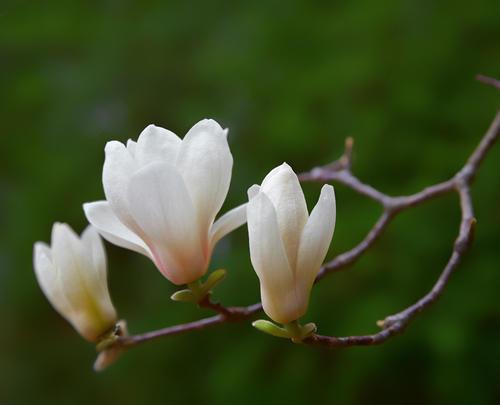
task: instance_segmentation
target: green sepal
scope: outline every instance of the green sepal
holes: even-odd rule
[[[226,274],[226,269],[218,269],[209,275],[205,283],[200,280],[187,284],[188,288],[186,289],[175,292],[170,298],[175,301],[184,302],[189,302],[197,304],[204,300],[219,283],[225,278]]]
[[[260,331],[271,335],[276,337],[285,338],[290,338],[289,332],[285,329],[277,325],[270,321],[266,320],[256,320],[251,325]]]
[[[294,343],[300,343],[312,334],[317,330],[315,323],[309,323],[305,325],[300,325],[297,321],[293,321],[283,326],[288,332],[291,339]]]
[[[221,281],[223,281],[226,276],[226,270],[224,269],[218,269],[210,274],[207,279],[202,285],[201,288],[201,292],[205,295],[206,295],[212,291]]]
[[[96,351],[100,352],[109,348],[113,346],[117,341],[121,337],[128,335],[127,325],[125,320],[121,320],[116,323],[114,327],[101,336],[98,340],[96,344]]]
[[[103,370],[116,361],[127,348],[121,345],[119,339],[128,336],[128,332],[127,325],[125,320],[119,320],[113,328],[100,337],[96,345],[96,349],[99,354],[94,364],[94,370],[98,372]]]
[[[183,302],[197,302],[193,293],[191,289],[185,289],[176,292],[172,294],[170,298],[174,301]]]
[[[301,326],[301,340],[303,340],[315,333],[317,331],[317,327],[315,323],[308,323],[305,325]]]
[[[252,326],[261,331],[276,337],[291,339],[295,343],[300,343],[307,338],[316,332],[317,328],[314,323],[309,323],[305,325],[300,325],[297,320],[284,325],[281,327],[268,320],[257,320],[252,323]]]

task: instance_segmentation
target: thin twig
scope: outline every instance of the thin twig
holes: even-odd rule
[[[476,80],[488,85],[495,87],[496,89],[500,89],[500,80],[494,79],[494,78],[479,74],[475,76]]]
[[[388,316],[382,321],[378,321],[377,325],[383,329],[379,332],[371,335],[344,337],[335,337],[319,335],[314,335],[303,342],[307,344],[328,346],[332,347],[341,346],[374,345],[381,344],[393,336],[402,332],[415,316],[423,311],[441,296],[448,282],[451,275],[458,267],[471,245],[474,234],[476,220],[473,213],[473,205],[470,190],[472,181],[487,153],[492,147],[500,135],[500,113],[499,111],[489,129],[462,169],[450,180],[411,196],[398,198],[398,213],[402,209],[414,206],[416,202],[420,203],[448,191],[456,191],[459,197],[461,212],[461,218],[458,235],[453,246],[452,253],[445,267],[431,290],[423,297],[414,304],[396,314]],[[390,212],[390,208],[386,208],[386,212]]]
[[[380,217],[361,242],[350,250],[339,255],[329,262],[324,264],[316,280],[318,282],[329,274],[343,269],[352,264],[364,254],[379,238],[394,217],[404,211],[428,201],[449,193],[456,192],[459,196],[461,211],[461,218],[458,236],[454,244],[450,258],[432,289],[416,303],[397,313],[389,316],[377,323],[383,329],[379,332],[371,335],[343,337],[324,336],[316,334],[305,340],[306,344],[327,346],[331,347],[372,345],[381,344],[393,336],[401,333],[416,315],[424,310],[437,300],[443,292],[451,275],[459,265],[471,245],[475,222],[470,187],[486,155],[500,136],[500,110],[490,127],[463,167],[449,180],[427,187],[421,191],[407,196],[390,196],[360,181],[351,171],[353,140],[347,138],[344,154],[336,161],[328,165],[315,168],[299,176],[301,181],[338,182],[382,205],[383,211]],[[262,303],[257,303],[247,307],[228,307],[212,302],[208,296],[199,306],[217,311],[219,315],[138,335],[119,338],[117,344],[123,346],[132,346],[161,337],[174,335],[203,329],[223,323],[243,320],[250,318],[262,309]],[[496,86],[500,82],[490,78],[478,77],[480,81]]]
[[[214,303],[215,308],[211,305],[204,305],[205,307],[213,309],[220,313],[218,315],[183,324],[176,325],[153,331],[142,334],[121,337],[117,340],[117,344],[123,346],[134,346],[141,343],[162,337],[176,335],[184,333],[203,329],[223,323],[237,321],[248,318],[262,310],[262,305],[259,303],[245,307],[229,307],[225,308]],[[222,311],[220,307],[224,308]]]

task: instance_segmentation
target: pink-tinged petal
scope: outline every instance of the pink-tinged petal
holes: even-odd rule
[[[154,257],[159,270],[171,281],[176,284],[185,284],[196,280],[206,272],[209,244],[202,245],[200,238],[200,232],[191,198],[184,182],[181,176],[175,167],[167,163],[156,162],[145,166],[132,176],[128,191],[128,199],[130,203],[130,211],[135,220],[147,235],[149,247]]]

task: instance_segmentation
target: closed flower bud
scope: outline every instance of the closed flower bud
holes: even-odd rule
[[[102,241],[97,232],[90,225],[83,233],[80,239],[67,224],[55,223],[52,230],[51,247],[39,241],[34,246],[34,269],[40,287],[54,308],[88,341],[96,342],[100,336],[112,329],[117,321],[117,315],[110,298],[107,283],[107,270],[106,257]]]
[[[230,182],[233,161],[227,141],[227,133],[214,120],[202,120],[191,128],[183,140],[168,130],[151,125],[142,132],[136,142],[129,140],[126,145],[116,141],[108,142],[105,149],[106,155],[103,172],[103,185],[107,201],[85,204],[84,209],[89,222],[94,225],[105,239],[117,245],[143,254],[150,258],[165,277],[175,284],[179,285],[194,282],[206,273],[214,245],[225,235],[246,222],[246,209],[244,205],[231,210],[214,222],[227,194]]]
[[[285,163],[270,172],[263,181],[261,186],[254,185],[248,190],[249,198],[247,215],[251,261],[260,281],[261,295],[264,310],[269,317],[279,323],[286,324],[299,319],[306,311],[312,286],[328,250],[332,238],[335,225],[336,210],[334,190],[330,185],[323,186],[319,200],[309,216],[304,195],[296,175],[288,165]]]

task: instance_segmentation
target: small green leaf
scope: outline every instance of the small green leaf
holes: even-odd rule
[[[257,320],[252,323],[252,326],[261,331],[262,332],[269,334],[276,337],[285,338],[290,338],[290,336],[288,332],[284,329],[275,324],[274,323],[267,320]]]
[[[196,298],[193,293],[190,289],[186,289],[175,292],[170,298],[174,301],[185,302],[197,302]]]
[[[226,270],[224,269],[218,269],[210,274],[206,281],[206,282],[203,283],[201,289],[205,296],[207,294],[226,277]]]

